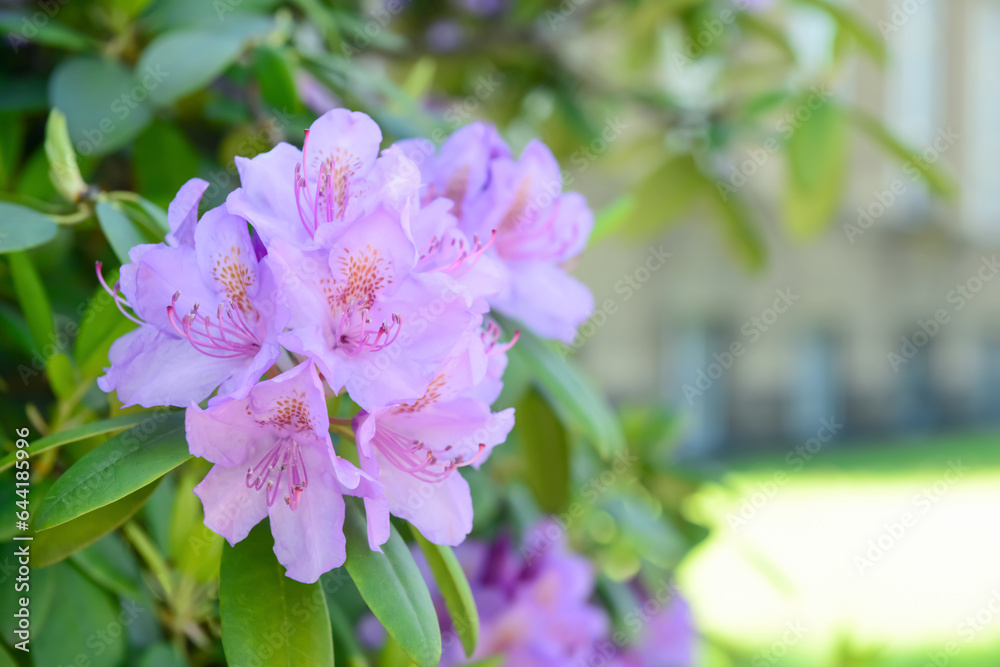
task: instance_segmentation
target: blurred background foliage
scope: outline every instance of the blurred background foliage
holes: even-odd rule
[[[901,163],[913,152],[873,117],[839,100],[834,92],[845,70],[858,58],[882,64],[887,56],[880,36],[847,6],[825,0],[711,0],[607,1],[481,0],[383,2],[238,0],[46,0],[0,4],[0,312],[0,437],[5,453],[13,449],[13,429],[29,425],[35,438],[47,436],[54,447],[34,458],[32,499],[39,502],[55,477],[118,430],[140,422],[143,410],[123,410],[95,387],[112,341],[131,328],[97,284],[93,264],[102,261],[109,284],[131,245],[162,239],[166,207],[181,184],[197,175],[211,183],[202,207],[216,206],[239,184],[232,157],[257,155],[283,140],[299,144],[303,131],[322,112],[339,105],[368,113],[383,127],[387,141],[425,135],[438,144],[456,128],[480,118],[495,122],[516,148],[540,135],[563,164],[566,189],[582,189],[598,215],[591,253],[609,236],[636,241],[657,237],[670,225],[691,217],[714,226],[736,262],[752,271],[768,261],[764,230],[774,225],[792,239],[813,239],[834,219],[850,170],[848,139],[860,134]],[[575,546],[593,558],[601,570],[600,596],[612,611],[627,608],[630,579],[672,571],[709,530],[684,508],[705,477],[677,469],[672,456],[679,432],[676,417],[663,405],[611,405],[561,352],[525,336],[512,351],[502,406],[518,407],[517,430],[484,470],[472,475],[478,537],[527,526],[543,512],[561,515]],[[205,462],[192,460],[154,484],[39,538],[33,584],[34,666],[70,664],[82,653],[94,665],[222,664],[217,595],[221,540],[201,525],[200,505],[190,491],[206,472]],[[829,16],[835,29],[833,57],[816,59],[788,30],[789,17],[801,7]],[[773,154],[785,165],[780,200],[763,202],[745,179]],[[363,611],[349,581],[330,602],[334,621],[353,623]],[[937,166],[922,164],[918,167],[930,191],[948,198],[956,186]],[[750,653],[712,636],[712,654],[719,664],[744,664]],[[864,665],[864,651],[846,647],[836,665]],[[87,425],[135,414],[136,421],[87,432]],[[4,508],[15,501],[9,469],[2,487]],[[3,525],[6,558],[14,527]],[[11,615],[4,610],[1,623],[8,638]]]

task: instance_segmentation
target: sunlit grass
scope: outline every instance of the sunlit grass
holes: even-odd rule
[[[741,464],[719,485],[707,486],[688,508],[692,516],[715,527],[712,538],[697,549],[678,574],[707,637],[743,656],[729,661],[716,651],[707,650],[705,664],[922,666],[935,665],[1000,665],[1000,615],[1000,436],[823,451],[797,471],[782,456]]]

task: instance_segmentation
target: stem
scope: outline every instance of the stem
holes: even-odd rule
[[[165,561],[150,538],[135,521],[130,521],[123,526],[123,531],[136,549],[160,584],[168,600],[172,599],[173,587],[168,569]]]

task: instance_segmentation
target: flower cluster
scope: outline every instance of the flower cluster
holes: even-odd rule
[[[447,639],[439,667],[447,667],[504,656],[500,664],[521,667],[690,667],[695,664],[694,649],[696,632],[688,605],[671,585],[662,585],[656,593],[646,590],[637,580],[630,584],[637,601],[633,609],[622,609],[621,626],[614,630],[604,609],[593,603],[596,575],[588,559],[569,550],[554,520],[543,520],[527,533],[524,545],[542,540],[547,545],[543,551],[516,550],[506,535],[490,543],[469,540],[454,551],[470,584],[480,618],[480,638],[473,656],[466,658],[456,636],[456,629],[422,554],[414,552],[433,595],[443,636]],[[364,642],[378,647],[386,633],[373,615],[363,619],[359,629]]]
[[[374,120],[363,114],[335,108],[307,129],[302,150],[285,143],[251,159],[236,158],[242,186],[198,220],[198,206],[208,183],[195,178],[183,186],[168,209],[169,232],[164,243],[136,246],[110,291],[122,312],[140,326],[114,343],[100,387],[128,405],[185,407],[189,450],[216,464],[195,491],[204,504],[206,525],[235,544],[258,522],[269,516],[277,556],[291,578],[310,583],[344,561],[344,494],[364,498],[372,550],[388,540],[390,513],[407,520],[437,544],[459,545],[472,528],[470,489],[457,469],[482,463],[513,427],[513,409],[493,413],[489,407],[500,393],[507,352],[518,333],[505,333],[489,315],[492,309],[519,320],[539,334],[568,341],[593,307],[588,290],[565,274],[560,265],[584,248],[593,219],[580,195],[561,192],[558,165],[544,145],[532,142],[516,160],[493,128],[475,124],[457,132],[439,151],[421,141],[406,141],[380,151],[382,135]],[[360,409],[352,419],[330,418],[326,399],[344,392]],[[330,430],[356,434],[356,464],[337,456]]]

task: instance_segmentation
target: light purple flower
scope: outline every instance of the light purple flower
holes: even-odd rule
[[[208,211],[197,225],[193,224],[204,182],[192,181],[185,185],[170,208],[171,234],[167,241],[176,245],[154,244],[136,246],[130,250],[131,263],[122,267],[120,280],[113,289],[107,288],[124,314],[141,326],[115,341],[109,352],[111,366],[97,384],[106,392],[116,391],[123,404],[150,407],[162,405],[182,406],[205,399],[218,387],[221,395],[244,396],[280,355],[277,338],[289,317],[268,264],[257,260],[245,220],[230,214],[222,207]],[[130,305],[134,316],[123,308]]]
[[[567,550],[560,537],[533,558],[526,560],[513,548],[509,539],[502,537],[491,544],[469,541],[456,548],[455,552],[469,581],[480,617],[480,638],[473,656],[466,660],[458,641],[447,642],[440,666],[447,667],[499,655],[504,655],[503,665],[522,667],[574,667],[591,664],[595,645],[608,631],[608,620],[604,610],[589,601],[594,589],[595,573],[587,559]],[[453,632],[453,627],[431,577],[424,573],[434,593],[443,634]],[[548,531],[560,532],[553,522],[545,521],[534,528],[527,539]]]
[[[244,399],[225,398],[205,410],[192,403],[187,409],[186,428],[190,452],[216,464],[193,492],[203,501],[206,526],[234,544],[245,538],[254,525],[268,515],[275,540],[274,552],[290,578],[307,583],[315,582],[323,573],[343,564],[345,557],[343,494],[378,495],[378,484],[334,452],[329,432],[329,422],[322,383],[312,363],[307,361],[273,379],[257,384]]]
[[[581,194],[562,192],[562,174],[552,153],[539,141],[531,141],[518,159],[514,159],[494,128],[479,122],[460,129],[445,142],[437,156],[430,157],[429,143],[418,141],[403,142],[400,147],[420,166],[427,189],[424,195],[425,203],[442,196],[454,202],[452,213],[458,220],[458,227],[468,238],[491,239],[490,255],[499,259],[504,271],[505,287],[488,301],[494,308],[523,322],[540,335],[572,343],[577,328],[593,311],[593,299],[588,289],[565,272],[563,267],[585,247],[593,226],[593,216]]]
[[[648,618],[639,631],[636,643],[615,659],[614,664],[620,667],[692,667],[695,663],[696,630],[689,604],[673,588],[669,588],[670,598],[664,601],[657,599],[647,599],[643,606],[644,613],[634,615],[636,619]]]
[[[306,133],[302,151],[288,143],[280,143],[274,149],[250,159],[237,157],[235,161],[242,185],[226,199],[229,210],[246,218],[269,248],[274,241],[281,240],[307,250],[317,246],[316,236],[325,228],[325,238],[336,236],[352,223],[381,206],[393,206],[401,210],[415,204],[420,174],[414,165],[398,164],[399,155],[390,153],[382,160],[390,165],[377,164],[382,136],[377,124],[365,114],[344,109],[332,109],[317,119]],[[404,214],[404,227],[409,223]]]
[[[417,400],[359,412],[353,420],[361,468],[383,485],[385,497],[365,499],[370,541],[373,546],[388,537],[389,514],[408,520],[429,540],[438,544],[458,545],[472,529],[472,503],[468,485],[457,469],[469,465],[479,466],[489,455],[493,447],[504,442],[514,423],[513,408],[492,414],[488,403],[470,394],[482,384],[496,382],[487,376],[490,354],[502,353],[503,347],[486,347],[479,338],[471,335],[464,340],[467,346],[445,363]]]

